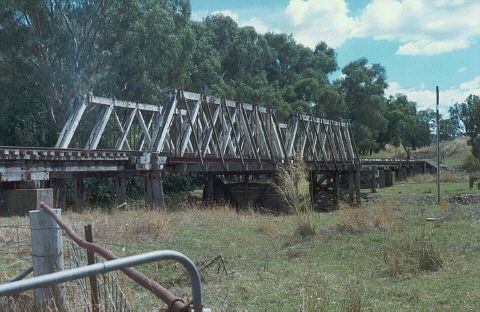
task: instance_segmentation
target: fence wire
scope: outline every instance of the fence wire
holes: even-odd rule
[[[30,231],[28,224],[12,224],[10,225],[0,225],[0,283],[6,282],[32,266]]]
[[[13,224],[11,225],[0,225],[0,284],[5,283],[27,270],[32,266],[32,255],[30,226],[27,224]],[[117,272],[112,272],[97,276],[98,302],[98,311],[105,312],[127,312],[131,311],[131,306],[126,294],[120,285]],[[65,292],[65,302],[67,311],[82,311],[95,312],[92,308],[90,282],[86,279],[79,279],[74,281],[65,283],[62,286]],[[79,246],[65,235],[62,235],[64,246],[64,269],[70,269],[88,265],[86,251]],[[32,304],[33,299],[29,293],[26,293],[20,297],[18,302],[12,298],[8,299],[3,299],[0,303],[0,311],[22,311]],[[96,262],[100,262],[105,261],[101,258],[96,256]]]
[[[109,272],[111,273],[102,274],[97,277],[98,303],[99,311],[106,312],[131,312],[130,303],[125,293],[120,285],[117,272]],[[77,268],[83,266],[88,265],[86,251],[78,246],[77,244],[67,237],[63,235],[64,244],[64,248],[66,248],[66,254],[64,250],[64,257],[65,269]],[[85,278],[70,282],[71,284],[76,283],[77,287],[75,289],[71,289],[72,294],[68,294],[68,288],[66,292],[68,296],[76,296],[77,305],[81,301],[83,311],[92,311],[90,283]],[[103,262],[104,260],[96,255],[95,260],[97,262]]]

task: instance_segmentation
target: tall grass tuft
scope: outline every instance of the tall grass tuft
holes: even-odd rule
[[[313,219],[314,218],[313,209],[309,187],[309,182],[307,176],[307,171],[304,163],[299,161],[293,164],[281,167],[278,172],[278,190],[282,195],[290,208],[297,218],[297,227],[295,233],[303,237],[307,236],[311,236],[315,234],[315,229]]]
[[[428,232],[424,228],[422,235],[418,237],[411,241],[410,245],[411,251],[415,254],[417,261],[419,269],[423,271],[436,271],[443,266],[443,259],[439,248],[437,244],[433,238],[433,232]]]
[[[391,276],[398,276],[406,273],[409,274],[424,271],[438,271],[443,265],[444,261],[440,249],[433,236],[433,232],[429,231],[425,228],[422,231],[421,235],[412,237],[405,241],[399,241],[395,240],[390,242],[384,246],[383,258],[386,266],[384,271]]]

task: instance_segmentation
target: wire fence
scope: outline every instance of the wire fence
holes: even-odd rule
[[[0,283],[6,282],[30,268],[32,264],[31,250],[30,229],[28,224],[13,224],[5,225],[0,225]]]
[[[131,305],[126,293],[121,285],[121,281],[119,277],[121,273],[116,271],[97,276],[96,280],[98,300],[96,307],[92,305],[91,287],[88,279],[79,279],[71,282],[63,283],[63,287],[65,294],[66,311],[111,312],[127,312],[132,311]],[[7,283],[24,272],[29,275],[28,269],[32,267],[32,255],[30,225],[26,224],[11,224],[9,225],[0,225],[0,284]],[[79,246],[65,235],[62,235],[64,248],[64,268],[67,269],[77,268],[88,264],[86,251]],[[19,296],[0,300],[0,311],[30,311],[29,308],[33,306],[33,298],[31,293],[26,293]],[[99,257],[95,257],[96,263],[105,261]]]
[[[126,294],[120,285],[119,276],[117,272],[113,272],[99,275],[96,279],[97,285],[98,311],[111,312],[126,312],[131,311],[130,304]],[[77,268],[88,264],[86,251],[78,246],[77,244],[67,237],[63,236],[64,243],[67,253],[64,252],[65,269]],[[79,296],[83,299],[76,301],[80,301],[84,303],[83,311],[95,312],[92,307],[91,293],[92,289],[86,279],[80,279],[73,282],[77,284],[77,288],[74,290],[75,296]],[[95,256],[95,262],[103,262],[102,258]]]

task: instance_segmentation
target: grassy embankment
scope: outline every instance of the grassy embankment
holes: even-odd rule
[[[206,305],[216,310],[283,311],[345,310],[356,311],[360,308],[377,311],[420,310],[474,310],[480,306],[480,291],[478,285],[480,278],[480,213],[478,204],[463,205],[449,204],[450,219],[442,224],[428,224],[424,217],[434,215],[433,193],[429,193],[430,183],[408,183],[382,190],[363,204],[359,209],[344,209],[329,213],[315,213],[312,219],[317,232],[314,236],[304,237],[295,234],[297,222],[295,216],[273,216],[245,212],[238,214],[227,206],[194,207],[198,204],[179,204],[176,212],[149,212],[141,210],[107,214],[95,212],[80,215],[67,213],[65,218],[79,230],[87,223],[93,223],[95,239],[113,249],[119,256],[159,249],[174,249],[183,252],[199,263],[221,255],[225,261],[228,274],[220,272],[213,265],[204,271],[205,280],[204,287]],[[188,284],[179,267],[169,262],[156,265],[142,266],[141,270],[172,289],[176,294],[189,296]],[[159,304],[155,298],[136,286],[128,283],[127,288],[134,307],[147,310]],[[443,185],[451,194],[469,192],[467,182],[448,182]],[[1,224],[15,222],[26,223],[26,219],[1,219]],[[10,266],[11,262],[1,261],[2,266]]]
[[[95,240],[112,249],[120,256],[160,249],[174,249],[184,253],[196,261],[200,267],[220,255],[225,262],[227,273],[219,269],[218,262],[202,270],[206,306],[218,311],[356,311],[364,310],[383,311],[437,310],[474,311],[480,306],[480,207],[479,202],[466,205],[448,202],[449,218],[445,223],[438,224],[426,223],[426,217],[435,216],[435,185],[433,176],[418,176],[410,181],[379,190],[378,194],[369,195],[360,208],[350,209],[346,206],[336,212],[312,214],[311,220],[316,234],[303,237],[298,234],[299,218],[294,215],[273,216],[249,211],[238,213],[226,205],[201,206],[199,202],[185,202],[169,207],[177,211],[152,212],[140,209],[107,214],[98,211],[82,214],[65,213],[65,218],[81,233],[84,224],[93,223]],[[173,263],[160,263],[156,265],[141,266],[141,270],[185,298],[189,296],[188,282],[181,268]],[[141,311],[149,311],[160,304],[154,297],[137,286],[124,280],[133,307]],[[21,260],[4,248],[0,263],[0,278],[4,280],[16,274],[20,268],[28,265],[29,255],[25,254]],[[442,195],[448,198],[459,194],[480,192],[477,188],[469,190],[467,181],[451,175],[443,178]],[[0,234],[0,242],[16,249],[9,241],[15,240],[15,233],[4,229]],[[28,224],[27,218],[0,218],[0,224]],[[20,239],[28,240],[28,230],[20,230]],[[24,296],[21,300],[27,302],[32,297]]]
[[[459,168],[465,155],[471,151],[471,147],[467,145],[467,138],[458,138],[452,141],[441,142],[440,147],[441,163],[452,169],[456,169]],[[406,158],[406,153],[403,147],[395,147],[391,145],[387,145],[385,149],[371,155],[363,156],[369,158]],[[432,145],[414,150],[411,151],[411,157],[417,159],[431,159],[433,162],[436,158],[436,146],[432,144]]]

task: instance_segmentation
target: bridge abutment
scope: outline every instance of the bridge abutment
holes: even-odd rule
[[[4,189],[0,190],[0,214],[5,216],[22,215],[22,216],[27,214],[29,210],[40,209],[40,205],[43,201],[48,205],[53,206],[53,189],[49,188],[18,188],[14,189]]]

